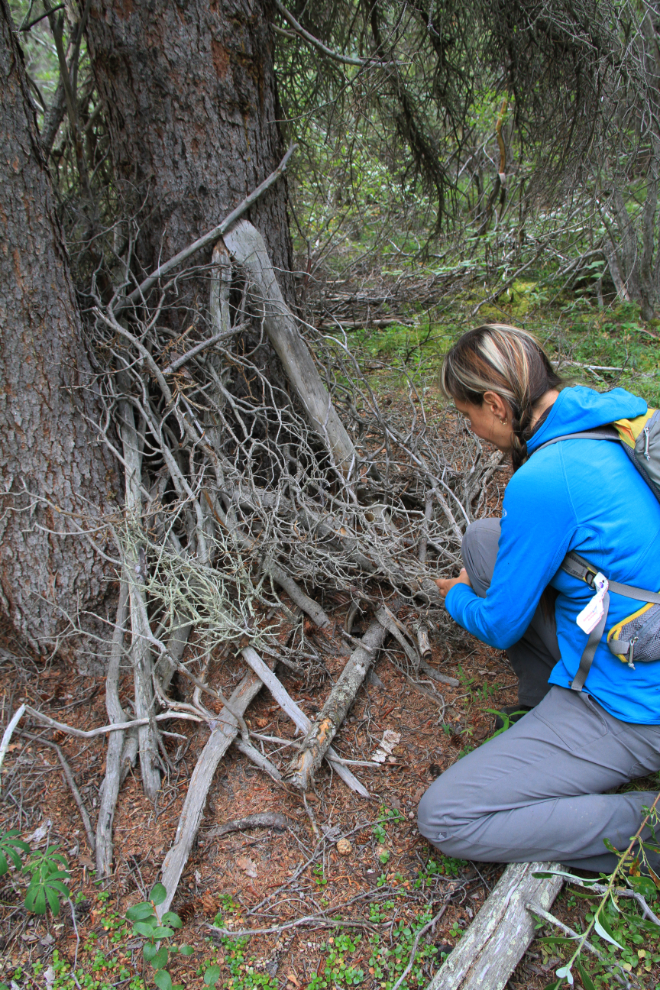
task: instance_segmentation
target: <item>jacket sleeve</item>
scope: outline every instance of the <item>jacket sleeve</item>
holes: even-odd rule
[[[448,592],[446,606],[454,620],[480,640],[498,649],[505,649],[519,640],[529,625],[543,592],[559,568],[577,529],[577,523],[564,473],[561,454],[556,445],[527,463],[514,475],[507,487],[504,499],[497,558],[491,583],[485,598],[479,598],[469,586],[458,583]]]

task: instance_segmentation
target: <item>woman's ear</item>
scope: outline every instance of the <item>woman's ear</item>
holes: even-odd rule
[[[511,422],[511,411],[507,402],[497,393],[493,391],[485,391],[483,398],[483,403],[493,416],[503,423]]]

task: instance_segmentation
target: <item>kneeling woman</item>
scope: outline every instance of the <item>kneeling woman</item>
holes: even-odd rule
[[[512,455],[514,473],[506,489],[501,520],[482,519],[468,527],[463,542],[464,569],[458,578],[437,582],[452,618],[482,641],[507,652],[520,681],[519,701],[529,712],[506,731],[458,761],[429,787],[419,806],[419,831],[447,855],[483,861],[514,862],[557,860],[574,867],[610,872],[617,861],[604,842],[624,851],[642,821],[642,806],[653,804],[653,792],[603,793],[660,768],[660,661],[628,666],[609,650],[606,633],[641,605],[611,592],[608,618],[581,691],[578,671],[589,636],[575,621],[595,593],[585,582],[561,569],[566,554],[574,550],[609,580],[652,590],[660,589],[660,505],[619,443],[577,437],[547,444],[556,438],[646,414],[647,402],[619,388],[603,394],[586,387],[563,388],[544,351],[530,334],[512,327],[491,324],[466,333],[446,356],[442,386],[478,436]],[[660,869],[660,855],[648,852],[650,866]]]

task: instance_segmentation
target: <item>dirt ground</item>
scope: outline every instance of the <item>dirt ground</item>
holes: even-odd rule
[[[390,649],[381,654],[336,739],[335,747],[344,758],[369,762],[387,729],[400,734],[400,740],[385,763],[351,768],[372,794],[367,801],[351,791],[324,765],[306,807],[298,794],[275,783],[232,747],[221,763],[210,792],[198,841],[183,875],[172,908],[184,920],[179,939],[196,949],[188,958],[180,957],[168,968],[174,981],[189,987],[202,986],[203,972],[212,962],[221,968],[219,985],[246,988],[362,985],[365,989],[390,987],[409,959],[410,933],[444,907],[444,913],[420,943],[424,948],[407,986],[425,985],[475,915],[504,867],[444,859],[416,830],[418,800],[435,777],[491,733],[493,717],[487,710],[516,701],[515,678],[505,656],[474,641],[440,663],[440,645],[434,642],[434,667],[461,680],[458,689],[426,681],[414,686],[404,674],[403,656]],[[138,986],[136,976],[152,974],[142,961],[141,940],[132,938],[121,920],[128,907],[146,898],[173,839],[190,776],[209,732],[206,725],[167,724],[188,740],[167,739],[169,769],[157,808],[144,799],[138,774],[129,776],[121,792],[115,820],[115,872],[110,881],[96,881],[93,860],[77,808],[64,781],[56,753],[33,738],[15,735],[4,767],[2,797],[3,828],[16,828],[36,845],[58,844],[70,866],[72,899],[79,901],[75,928],[67,905],[58,917],[35,917],[22,910],[21,882],[2,879],[2,981],[44,986],[43,973],[54,970],[63,982],[66,962],[90,974],[91,986]],[[103,679],[75,678],[59,664],[28,677],[7,660],[2,683],[3,724],[23,700],[63,722],[87,729],[106,723]],[[69,762],[93,822],[104,767],[106,739],[78,740],[28,721],[21,723],[32,735],[56,740]],[[333,631],[308,633],[324,656],[329,678],[313,687],[280,669],[279,677],[309,717],[315,716],[351,649]],[[247,711],[248,726],[264,735],[293,740],[295,728],[264,688]],[[550,980],[552,964],[532,947],[510,981],[510,987],[542,987]],[[214,826],[266,810],[286,816],[286,828],[248,829],[213,838]],[[228,930],[269,929],[315,915],[306,925],[253,936],[239,953],[230,938],[214,936],[209,927],[214,919]],[[208,680],[228,693],[245,671],[236,658],[217,662]],[[341,856],[336,843],[343,836],[351,842],[349,854]],[[322,915],[343,919],[343,927],[325,927]],[[186,698],[187,684],[176,683],[180,699]],[[42,978],[27,980],[36,962]]]

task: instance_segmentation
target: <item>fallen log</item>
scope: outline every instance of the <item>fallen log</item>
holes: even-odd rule
[[[342,723],[388,632],[385,626],[377,619],[371,624],[365,633],[359,646],[354,650],[332,690],[321,711],[302,742],[300,750],[289,765],[284,775],[285,780],[304,791],[308,789],[335,735]]]
[[[238,720],[227,707],[223,707],[197,763],[191,778],[183,808],[180,817],[174,842],[163,861],[161,881],[167,891],[165,900],[157,909],[159,918],[169,910],[198,831],[210,786],[218,764],[239,732]],[[252,672],[248,672],[243,678],[232,694],[229,703],[232,710],[242,715],[262,687],[262,680]]]
[[[311,721],[308,717],[290,696],[282,684],[253,648],[247,647],[242,651],[242,655],[248,664],[258,675],[286,714],[290,717],[300,731],[308,733],[312,725]],[[354,791],[364,797],[369,798],[369,793],[346,766],[339,762],[339,757],[335,750],[330,745],[326,753],[326,758],[333,769],[344,782]]]
[[[324,441],[339,472],[347,477],[354,472],[359,460],[356,450],[334,407],[307,345],[298,330],[296,321],[284,300],[261,234],[250,222],[241,219],[223,239],[232,258],[246,269],[250,281],[252,302],[260,315],[263,311],[264,327],[288,377],[295,389],[313,428]]]
[[[558,863],[522,863],[509,865],[474,920],[429,984],[427,990],[504,990],[510,976],[534,937],[534,919],[527,906],[532,903],[545,910],[551,906],[562,887],[562,877],[536,878],[535,873],[561,869]]]

